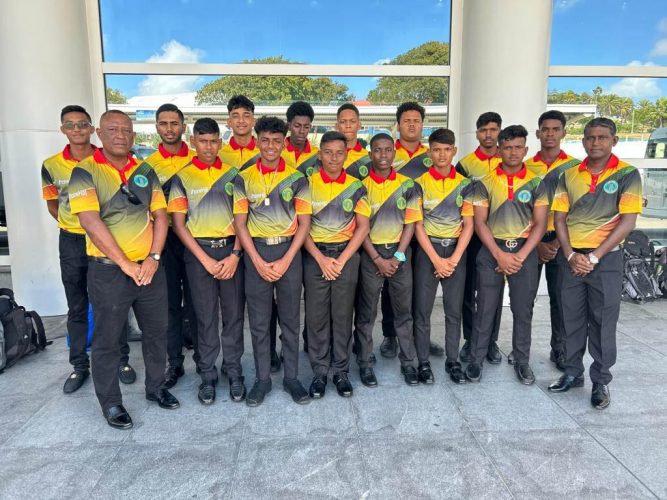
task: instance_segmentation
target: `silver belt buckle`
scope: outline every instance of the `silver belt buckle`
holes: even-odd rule
[[[451,239],[447,238],[447,239],[442,238],[444,239],[441,239],[440,244],[443,247],[447,247],[451,245]]]
[[[518,246],[518,242],[516,239],[512,239],[510,240],[505,240],[505,246],[509,249],[513,249],[517,247]]]
[[[276,245],[281,243],[281,237],[268,237],[270,238],[266,238],[266,244],[269,245]]]
[[[211,246],[211,248],[221,248],[225,246],[226,244],[226,239],[221,239],[219,240],[211,240],[210,244]]]

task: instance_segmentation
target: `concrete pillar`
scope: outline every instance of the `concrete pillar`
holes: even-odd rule
[[[42,160],[65,147],[66,139],[59,131],[60,109],[69,104],[79,104],[87,108],[95,121],[85,0],[52,1],[48,0],[0,1],[0,127],[0,161],[6,206],[13,286],[19,302],[43,315],[64,314],[67,309],[60,276],[58,256],[58,232],[55,221],[49,216],[41,196],[40,171]]]
[[[503,125],[522,124],[529,130],[529,154],[535,152],[538,145],[533,133],[537,126],[537,119],[546,107],[552,16],[552,0],[464,0],[462,5],[461,62],[460,82],[453,81],[454,89],[460,100],[459,115],[457,121],[460,150],[462,155],[471,151],[478,145],[475,136],[475,121],[480,114],[486,111],[496,111],[503,117]]]

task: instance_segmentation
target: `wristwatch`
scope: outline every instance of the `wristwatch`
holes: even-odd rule
[[[243,250],[241,249],[237,249],[239,250],[232,250],[231,254],[234,255],[240,259],[243,255]]]
[[[154,260],[154,261],[159,262],[161,258],[161,255],[158,253],[152,253],[147,256],[149,257]]]
[[[397,260],[402,263],[406,262],[406,258],[405,253],[398,251],[396,251],[393,256]]]
[[[596,265],[599,263],[599,258],[592,253],[589,253],[588,256],[589,260],[591,264]]]

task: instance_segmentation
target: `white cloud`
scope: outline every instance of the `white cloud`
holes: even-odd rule
[[[659,31],[667,33],[667,17],[663,18],[658,22],[658,29]]]
[[[147,77],[139,83],[139,95],[156,95],[182,93],[192,91],[195,87],[200,79],[200,77],[196,76],[161,75],[152,75]],[[173,39],[162,45],[160,53],[154,54],[145,61],[149,63],[199,63],[205,53],[199,49],[194,49],[184,45]]]
[[[382,58],[384,59],[380,59],[374,62],[373,65],[383,65],[387,64],[391,62],[391,58]]]
[[[568,11],[574,7],[577,4],[581,2],[581,0],[554,0],[554,10],[557,12],[563,12]]]
[[[662,57],[667,56],[667,38],[664,38],[657,41],[654,46],[650,53],[651,57]]]
[[[607,92],[634,99],[645,98],[660,97],[662,93],[656,78],[624,78],[612,84],[608,87]],[[636,60],[630,62],[627,66],[655,66],[655,63],[649,61],[645,63]]]

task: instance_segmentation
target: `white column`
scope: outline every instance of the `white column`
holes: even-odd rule
[[[87,24],[85,0],[12,0],[0,2],[0,127],[0,158],[8,223],[12,281],[19,303],[44,315],[64,314],[67,308],[60,276],[58,256],[58,232],[55,221],[48,215],[45,204],[41,197],[40,170],[42,160],[63,148],[67,138],[59,132],[60,110],[67,104],[79,104],[87,108],[95,120]]]
[[[458,134],[461,155],[466,154],[478,146],[475,137],[475,123],[478,116],[485,111],[497,111],[503,119],[503,125],[522,124],[529,130],[529,154],[535,152],[538,145],[534,135],[539,115],[545,110],[546,105],[552,17],[552,0],[464,0],[463,5],[462,45],[460,85],[456,81],[454,90],[460,97],[460,114],[457,118]]]

